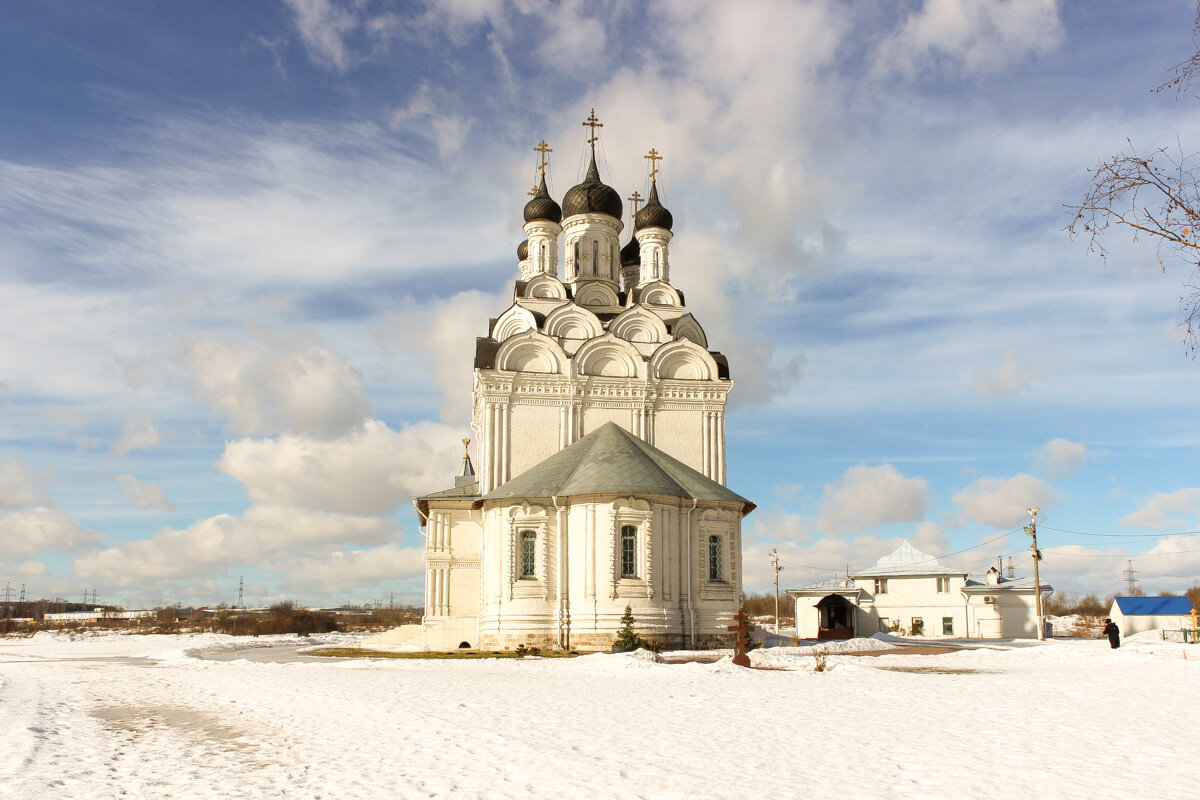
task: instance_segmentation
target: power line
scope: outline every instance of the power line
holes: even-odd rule
[[[1160,533],[1097,533],[1054,528],[1046,525],[1042,525],[1042,530],[1052,530],[1058,532],[1076,535],[1099,537],[1126,538],[1162,538],[1196,536],[1200,536],[1200,530]]]
[[[1116,554],[1055,552],[1051,553],[1052,557],[1066,556],[1070,557],[1093,558],[1121,558],[1128,559],[1129,555],[1122,553]],[[1154,557],[1176,556],[1181,554],[1194,553],[1200,552],[1200,548],[1187,550],[1155,553],[1150,552],[1146,553],[1138,554],[1139,559]],[[1061,545],[1050,545],[1053,546],[1063,546]]]

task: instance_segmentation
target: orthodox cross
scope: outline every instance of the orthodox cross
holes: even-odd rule
[[[554,151],[548,145],[544,138],[534,149],[539,155],[539,161],[538,170],[544,178],[546,168],[548,165],[548,160],[547,155]]]
[[[639,192],[634,191],[632,195],[626,200],[632,204],[633,213],[636,214],[643,199]]]
[[[738,624],[734,626],[728,626],[726,630],[737,633],[737,638],[735,644],[735,654],[731,662],[739,666],[750,667],[751,664],[745,650],[748,634],[756,627],[749,622],[744,609],[740,609],[734,617]]]
[[[595,115],[593,108],[588,119],[582,125],[590,129],[589,137],[586,141],[591,145],[593,152],[595,148],[595,143],[598,139],[596,133],[596,129],[604,127]]]
[[[527,193],[527,195],[532,197],[537,195],[540,187],[536,185],[530,189]]]
[[[652,182],[656,182],[656,178],[658,171],[656,163],[664,159],[655,148],[652,148],[644,158],[650,161],[650,171],[649,176]]]

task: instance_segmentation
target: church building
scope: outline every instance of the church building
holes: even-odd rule
[[[611,645],[626,607],[632,607],[638,633],[669,647],[704,647],[730,639],[726,629],[741,600],[741,520],[755,505],[725,487],[725,406],[733,383],[726,358],[710,348],[704,331],[673,284],[669,251],[674,220],[658,195],[658,151],[649,151],[649,197],[630,196],[632,233],[622,247],[623,204],[619,193],[601,180],[595,150],[600,124],[593,113],[586,123],[591,158],[584,178],[556,203],[546,187],[547,143],[538,144],[540,179],[524,209],[524,240],[517,249],[517,273],[510,306],[489,322],[477,342],[473,370],[473,420],[479,464],[465,454],[454,486],[414,501],[426,542],[426,598],[421,640],[426,649],[541,647],[604,649]]]

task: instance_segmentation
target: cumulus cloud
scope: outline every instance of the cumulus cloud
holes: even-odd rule
[[[904,19],[896,30],[883,41],[876,54],[874,65],[877,74],[895,71],[910,75],[926,67],[951,66],[958,73],[988,73],[1002,70],[1015,61],[1050,51],[1059,45],[1063,37],[1063,28],[1059,18],[1056,0],[926,0],[918,9]]]
[[[169,529],[147,539],[126,542],[73,559],[76,574],[124,587],[134,587],[177,580],[210,577],[238,564],[251,564],[270,569],[274,558],[303,552],[307,549],[354,544],[375,545],[387,543],[398,535],[392,520],[267,505],[255,505],[240,516],[224,514],[201,520],[184,529]]]
[[[1200,488],[1186,488],[1168,493],[1156,493],[1139,509],[1121,518],[1120,524],[1132,527],[1152,529],[1182,528],[1193,527],[1200,515]]]
[[[1084,443],[1057,438],[1035,449],[1033,456],[1034,463],[1039,472],[1055,479],[1065,478],[1075,473],[1088,456],[1088,450]]]
[[[242,434],[271,434],[287,432],[320,437],[338,437],[363,423],[372,412],[360,374],[343,360],[313,343],[262,340],[252,343],[236,343],[211,339],[192,342],[186,353],[185,359],[196,388],[215,410],[225,415],[231,428]]]
[[[148,414],[140,412],[131,414],[127,417],[123,437],[112,446],[112,453],[121,459],[133,450],[148,450],[158,446],[161,442],[161,437]]]
[[[957,528],[970,523],[996,528],[1013,528],[1028,522],[1029,516],[1026,510],[1031,507],[1047,508],[1056,498],[1054,490],[1042,480],[1023,472],[1008,478],[983,477],[976,480],[951,498],[958,508],[955,513],[947,517],[947,524]]]
[[[36,507],[19,509],[0,513],[0,530],[4,531],[0,539],[0,560],[22,559],[30,557],[47,550],[55,550],[66,553],[98,545],[101,540],[100,534],[84,529],[76,519],[61,509]]]
[[[116,475],[117,482],[121,484],[125,499],[136,507],[146,509],[158,509],[168,511],[174,510],[174,506],[167,498],[161,488],[154,484],[140,482],[135,476],[128,474]]]
[[[368,516],[391,514],[414,496],[443,488],[451,483],[461,452],[462,427],[423,422],[395,431],[379,420],[369,420],[360,427],[336,439],[314,439],[292,434],[270,439],[245,439],[229,443],[220,461],[220,469],[245,484],[249,496],[257,502]]]
[[[283,559],[276,569],[287,578],[290,585],[309,591],[314,590],[334,594],[345,591],[346,587],[364,587],[418,577],[424,575],[424,549],[417,547],[404,548],[392,543],[377,547],[359,550],[336,550],[314,557]]]
[[[25,464],[13,458],[0,462],[0,509],[17,509],[37,505],[48,505],[50,501],[42,490],[41,484]]]
[[[972,384],[975,393],[978,397],[988,399],[999,399],[1008,397],[1028,388],[1036,376],[1036,371],[1022,359],[1011,349],[1000,366],[992,368],[980,368],[975,371]]]
[[[825,488],[823,500],[817,515],[817,523],[822,533],[835,534],[861,531],[873,526],[922,520],[929,501],[929,491],[927,483],[923,478],[905,477],[888,463],[877,467],[857,466],[848,470],[835,482]]]

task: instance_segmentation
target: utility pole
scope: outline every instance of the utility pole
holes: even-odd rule
[[[1026,509],[1031,516],[1031,524],[1025,528],[1025,532],[1032,537],[1032,550],[1034,566],[1035,592],[1035,604],[1037,620],[1037,637],[1038,641],[1044,641],[1044,629],[1042,599],[1041,595],[1039,565],[1041,556],[1037,546],[1036,529],[1036,519],[1041,507]]]
[[[1134,576],[1138,572],[1133,568],[1131,560],[1127,560],[1127,567],[1124,573],[1126,576],[1128,595],[1134,595],[1137,590],[1137,581]]]
[[[775,589],[775,622],[774,626],[776,635],[780,634],[779,591],[779,574],[783,568],[779,561],[777,549],[773,547],[771,551],[771,560],[774,571]]]

